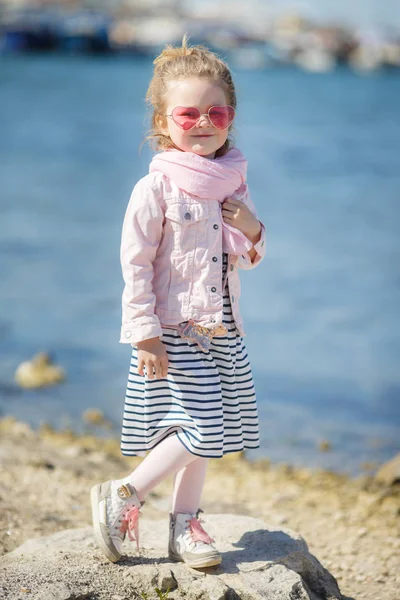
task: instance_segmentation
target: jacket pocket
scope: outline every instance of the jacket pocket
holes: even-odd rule
[[[166,235],[172,237],[171,250],[171,258],[187,256],[195,251],[197,247],[206,245],[209,214],[209,207],[207,203],[193,202],[172,202],[167,205],[165,213]]]
[[[195,224],[196,222],[208,219],[209,215],[209,208],[207,204],[203,203],[185,203],[175,202],[177,203],[172,203],[167,206],[165,214],[166,218],[176,223],[178,223],[182,226],[189,226]]]

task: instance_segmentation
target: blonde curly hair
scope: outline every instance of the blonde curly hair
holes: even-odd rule
[[[225,91],[228,104],[236,109],[236,93],[231,73],[226,63],[215,54],[202,45],[188,46],[188,38],[185,33],[180,47],[167,46],[154,61],[154,71],[146,95],[146,100],[153,108],[151,119],[151,128],[146,138],[156,150],[163,150],[176,147],[169,136],[162,133],[160,125],[162,121],[165,109],[165,98],[168,82],[190,77],[207,78],[221,83]],[[222,156],[231,148],[232,141],[228,137],[224,145],[216,151],[216,156]]]

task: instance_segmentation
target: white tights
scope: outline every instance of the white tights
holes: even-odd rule
[[[174,515],[178,513],[195,513],[198,509],[209,459],[196,456],[189,452],[178,439],[175,433],[163,440],[148,454],[134,471],[122,481],[128,482],[134,487],[140,501],[143,501],[147,494],[169,475],[175,474],[172,502],[172,511]]]

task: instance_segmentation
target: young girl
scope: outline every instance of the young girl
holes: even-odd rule
[[[121,447],[123,455],[146,456],[139,466],[126,478],[93,486],[91,497],[95,537],[106,557],[115,563],[121,557],[121,545],[126,535],[139,546],[138,511],[146,496],[158,483],[171,474],[175,475],[170,518],[169,557],[195,568],[203,568],[221,563],[221,555],[198,520],[199,504],[209,459],[259,446],[258,415],[251,369],[243,339],[244,331],[239,309],[240,286],[238,268],[251,269],[260,263],[265,251],[265,229],[256,216],[246,183],[247,163],[239,150],[232,147],[228,137],[235,117],[236,97],[231,74],[226,64],[206,48],[198,46],[189,47],[185,37],[180,48],[167,47],[154,62],[155,66],[147,97],[153,108],[152,136],[159,151],[151,162],[149,172],[134,188],[124,220],[121,248],[121,260],[125,286],[122,299],[123,312],[121,342],[131,344],[133,348],[125,405]]]

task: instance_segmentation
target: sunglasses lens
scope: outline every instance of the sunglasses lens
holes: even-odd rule
[[[192,107],[175,107],[172,112],[172,117],[174,122],[185,131],[189,130],[195,126],[198,121],[200,117],[200,112],[198,108]]]
[[[228,128],[233,121],[235,116],[235,112],[232,106],[215,106],[210,109],[208,114],[211,122],[213,126],[219,129],[223,130]]]

